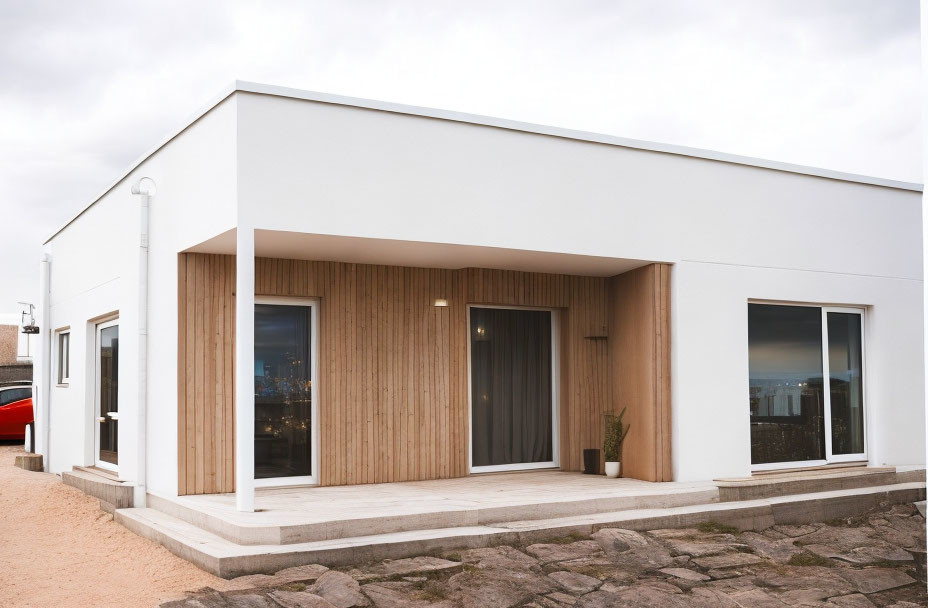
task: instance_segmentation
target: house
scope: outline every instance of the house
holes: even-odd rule
[[[921,185],[485,117],[238,82],[132,166],[44,243],[37,366],[37,447],[54,473],[85,465],[111,471],[132,490],[137,507],[149,497],[234,493],[238,511],[253,511],[256,487],[346,485],[451,478],[502,471],[583,469],[583,449],[601,447],[603,414],[626,408],[631,429],[623,450],[623,476],[648,481],[698,481],[768,470],[845,464],[924,465],[925,455]]]
[[[19,313],[0,313],[0,384],[18,382],[32,383],[32,364],[37,342],[37,336],[23,333],[23,316]]]

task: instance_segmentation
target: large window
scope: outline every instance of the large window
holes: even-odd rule
[[[553,312],[548,310],[508,309],[475,306],[470,308],[471,394],[471,467],[474,472],[549,467],[556,466],[556,385]]]
[[[753,465],[808,464],[865,459],[863,395],[863,316],[861,310],[828,307],[749,304],[749,348],[751,447]]]
[[[314,366],[313,339],[313,306],[296,304],[255,303],[254,379],[255,401],[255,442],[254,451],[256,480],[276,480],[283,483],[311,483],[313,479],[313,372]]]

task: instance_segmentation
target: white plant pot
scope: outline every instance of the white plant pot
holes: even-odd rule
[[[620,470],[621,462],[609,462],[608,460],[605,464],[605,473],[608,478],[618,478],[620,474]]]

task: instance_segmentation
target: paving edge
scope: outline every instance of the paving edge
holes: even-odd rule
[[[115,520],[134,532],[164,546],[171,552],[220,577],[227,578],[256,573],[269,574],[291,566],[316,563],[332,567],[458,550],[509,544],[529,544],[572,534],[587,536],[602,528],[615,527],[637,530],[690,527],[708,521],[734,526],[742,530],[760,530],[776,524],[801,524],[828,521],[857,515],[886,503],[910,503],[925,499],[925,485],[922,481],[904,484],[778,497],[747,501],[616,512],[554,519],[511,522],[494,526],[424,530],[285,545],[238,545],[166,514],[149,509],[116,509]]]
[[[244,525],[231,521],[219,514],[197,510],[173,498],[148,493],[148,505],[173,517],[185,521],[236,544],[251,545],[303,544],[312,542],[331,541],[354,536],[372,536],[418,530],[494,526],[519,518],[537,520],[631,510],[667,508],[714,503],[718,502],[718,489],[714,486],[676,489],[666,493],[654,493],[559,500],[526,505],[522,504],[480,508],[440,510],[432,512],[325,521],[304,524]]]

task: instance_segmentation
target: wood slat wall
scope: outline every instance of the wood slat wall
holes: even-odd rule
[[[610,409],[614,397],[608,340],[603,340],[610,322],[610,279],[481,269],[448,270],[257,258],[255,265],[256,295],[319,297],[319,400],[320,484],[333,485],[459,477],[468,474],[467,304],[489,304],[556,308],[560,326],[560,460],[563,470],[581,470],[583,448],[602,446],[602,414]],[[234,366],[234,255],[180,254],[178,406],[179,494],[225,492],[234,490],[232,406]],[[448,299],[448,307],[433,307],[436,298]]]
[[[199,255],[181,254],[178,259],[178,494],[196,494],[230,492],[234,490],[234,326],[235,300],[233,296],[235,269],[233,256]]]
[[[613,399],[618,411],[627,407],[625,419],[631,426],[623,448],[622,461],[623,476],[652,481],[672,481],[670,441],[670,266],[666,264],[652,264],[611,278],[610,287],[611,336],[609,342],[611,359]]]

